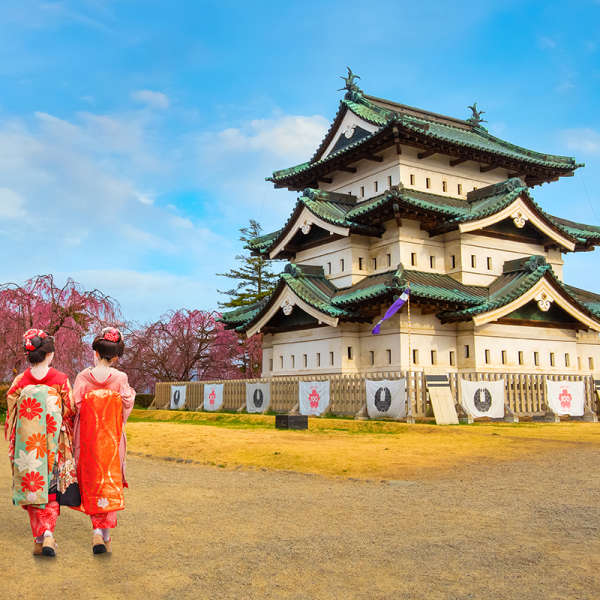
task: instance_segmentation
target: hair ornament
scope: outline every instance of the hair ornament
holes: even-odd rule
[[[112,327],[107,327],[102,330],[102,339],[113,342],[118,343],[122,339],[122,335],[120,331],[116,328]]]
[[[49,337],[45,331],[38,329],[33,328],[26,331],[23,336],[23,344],[25,352],[30,352],[34,351],[40,347],[44,339]]]

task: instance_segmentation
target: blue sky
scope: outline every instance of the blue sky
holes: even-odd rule
[[[309,158],[336,111],[346,64],[361,76],[361,87],[368,93],[458,117],[468,117],[467,105],[476,100],[486,113],[489,131],[515,143],[544,152],[572,155],[587,164],[575,176],[533,189],[534,197],[547,211],[571,219],[600,225],[600,2],[399,2],[293,2],[107,1],[50,2],[4,0],[0,20],[0,226],[2,250],[0,281],[22,281],[36,274],[53,272],[61,278],[70,277],[117,297],[127,318],[144,322],[173,307],[215,308],[218,289],[228,285],[214,274],[230,268],[239,249],[237,229],[256,217],[268,231],[279,227],[294,205],[295,193],[275,189],[263,180],[265,175]],[[566,256],[565,278],[569,283],[600,292],[597,252]]]

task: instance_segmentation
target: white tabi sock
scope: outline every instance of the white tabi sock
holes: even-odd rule
[[[108,528],[101,530],[104,541],[106,542],[110,540],[110,529]]]
[[[94,536],[95,535],[99,535],[102,536],[102,529],[99,528],[95,528],[93,531]]]
[[[43,537],[49,537],[53,536],[53,533],[49,530],[45,530]]]

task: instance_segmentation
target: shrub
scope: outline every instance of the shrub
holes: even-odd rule
[[[5,412],[7,408],[7,399],[6,395],[8,390],[10,386],[10,383],[1,383],[0,381],[0,411]]]
[[[152,402],[154,398],[154,394],[136,394],[135,401],[135,406],[143,408],[148,408]]]

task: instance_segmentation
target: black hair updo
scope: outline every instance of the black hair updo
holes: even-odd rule
[[[55,351],[54,338],[44,331],[36,329],[29,329],[23,336],[23,343],[24,351],[30,364],[38,364],[44,361],[47,355]]]
[[[122,357],[124,350],[124,344],[122,334],[118,329],[112,327],[108,327],[103,329],[99,336],[95,338],[92,344],[92,349],[97,352],[100,358],[109,361],[116,357]]]

